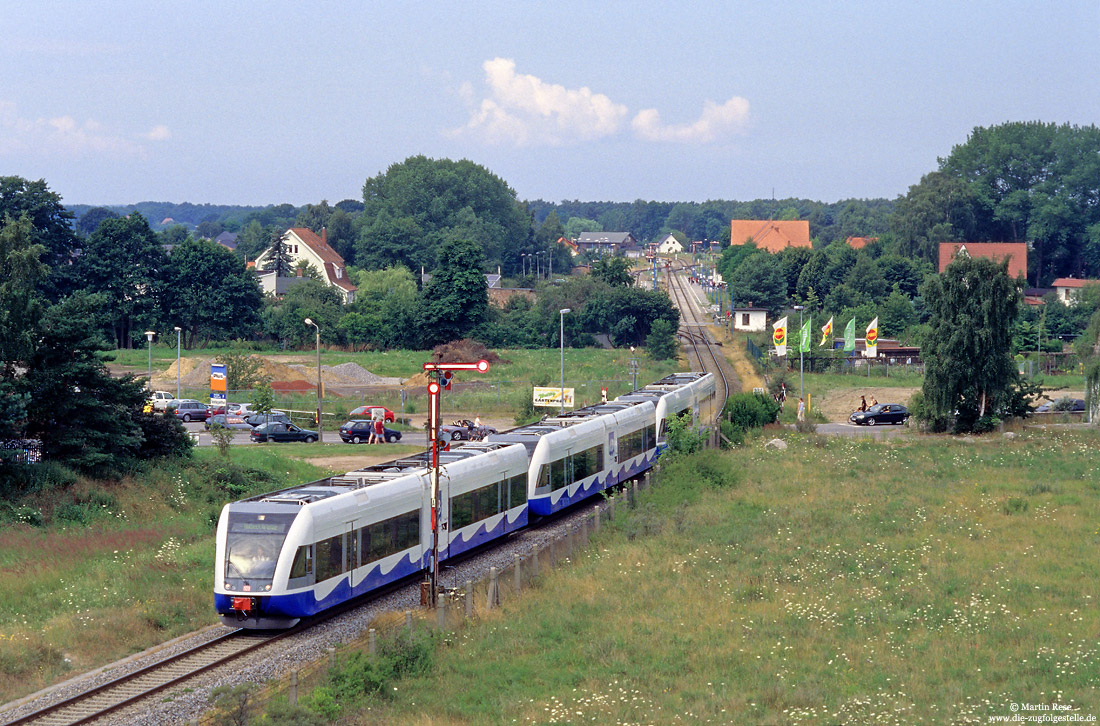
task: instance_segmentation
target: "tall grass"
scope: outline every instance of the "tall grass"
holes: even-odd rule
[[[633,537],[629,518],[610,529],[570,567],[547,574],[542,587],[457,635],[440,654],[433,674],[400,683],[389,702],[373,705],[369,717],[388,723],[891,723],[983,723],[989,715],[1011,716],[1010,703],[1062,703],[1100,717],[1100,627],[1093,553],[1100,539],[1100,439],[1094,431],[1039,435],[1027,433],[1015,439],[876,441],[789,435],[787,452],[764,451],[759,441],[725,455],[711,451],[667,466],[658,488],[644,496],[638,512],[662,522],[646,537]]]
[[[211,449],[196,450],[193,463],[166,462],[158,469],[114,483],[80,480],[66,489],[31,494],[20,503],[41,512],[47,524],[41,527],[6,525],[0,532],[0,703],[216,621],[212,608],[214,528],[222,504],[243,495],[321,477],[324,471],[265,447],[232,447],[229,463]]]

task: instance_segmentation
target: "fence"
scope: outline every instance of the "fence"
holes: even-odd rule
[[[788,350],[786,358],[769,356],[765,364],[766,370],[780,370],[784,368],[798,372],[800,364],[805,373],[831,373],[872,377],[889,377],[893,375],[924,375],[924,362],[918,357],[882,356],[875,358],[828,356],[816,356],[812,354],[803,354],[801,361],[797,351]]]
[[[364,651],[372,655],[378,654],[380,639],[394,639],[404,631],[412,632],[416,628],[432,627],[445,632],[461,629],[466,623],[488,615],[510,601],[520,598],[526,590],[539,586],[539,581],[557,568],[572,562],[599,533],[603,525],[622,515],[623,510],[637,508],[639,493],[656,484],[659,473],[656,469],[645,473],[641,479],[628,482],[621,491],[608,491],[609,496],[566,525],[559,536],[516,557],[510,565],[501,569],[493,567],[488,574],[477,580],[460,580],[461,575],[446,567],[440,575],[441,591],[436,609],[386,613],[375,620],[364,639],[349,644],[338,650],[330,648],[328,657],[292,671],[280,681],[269,683],[252,696],[252,710],[256,712],[277,700],[294,704],[328,681],[328,668],[350,653]],[[192,719],[191,725],[221,723],[216,713],[209,711],[199,718]],[[447,582],[448,571],[452,580]]]
[[[42,441],[35,439],[13,439],[0,442],[0,461],[15,463],[40,463],[42,459]]]

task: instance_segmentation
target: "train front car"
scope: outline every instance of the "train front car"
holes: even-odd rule
[[[285,629],[306,618],[423,570],[430,541],[430,525],[425,504],[426,484],[421,467],[388,466],[388,472],[360,471],[226,505],[219,523],[215,570],[215,607],[224,625],[260,629]]]
[[[230,626],[269,629],[289,628],[300,619],[271,606],[271,596],[283,588],[276,588],[276,574],[280,560],[285,560],[284,549],[288,536],[302,510],[295,506],[239,502],[226,505],[222,511],[217,530],[215,569],[215,608],[223,623]],[[292,545],[287,551],[292,555],[295,549]],[[302,526],[310,527],[303,519]]]

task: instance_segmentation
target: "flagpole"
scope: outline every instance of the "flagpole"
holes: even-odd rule
[[[799,311],[800,315],[800,340],[799,344],[800,360],[800,398],[804,399],[804,384],[803,361],[803,347],[801,338],[803,337],[806,331],[804,330],[802,313],[804,306],[796,304],[795,309]]]

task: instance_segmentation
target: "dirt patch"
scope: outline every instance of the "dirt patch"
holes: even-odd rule
[[[833,422],[847,421],[852,412],[859,408],[861,395],[865,396],[869,407],[874,397],[879,403],[897,403],[908,406],[910,396],[920,389],[916,387],[869,387],[863,388],[849,388],[832,391],[811,398],[810,405],[812,410],[823,414],[828,421]],[[797,391],[793,402],[797,403]]]
[[[332,471],[343,473],[355,470],[363,467],[385,462],[402,456],[402,454],[393,453],[393,448],[384,444],[377,445],[359,444],[362,449],[371,453],[326,457],[322,462],[318,460],[304,457],[290,457],[318,465],[322,465]]]

